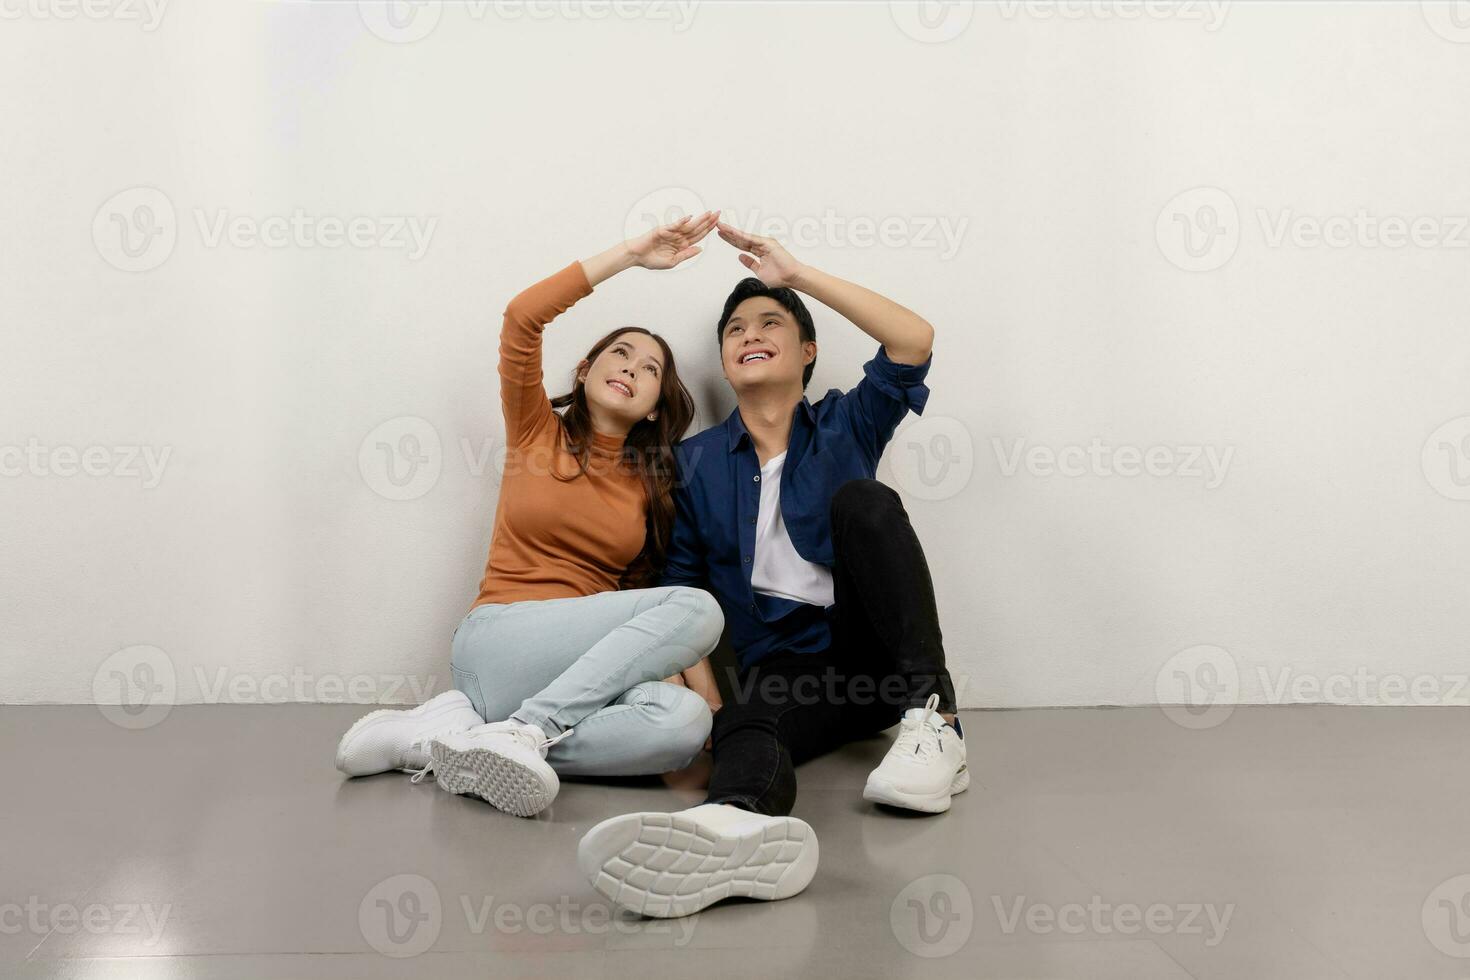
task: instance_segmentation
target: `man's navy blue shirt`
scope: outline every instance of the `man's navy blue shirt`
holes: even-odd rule
[[[675,492],[676,519],[661,585],[692,585],[708,589],[721,605],[740,664],[745,668],[778,650],[806,653],[824,650],[831,644],[830,609],[753,591],[751,583],[760,497],[760,469],[755,449],[737,408],[725,421],[682,441],[674,448],[679,477]],[[796,407],[780,487],[780,507],[787,532],[799,556],[830,569],[834,563],[829,509],[834,492],[848,480],[874,477],[879,459],[907,410],[921,415],[930,391],[924,383],[933,355],[921,365],[902,365],[891,360],[882,347],[864,366],[864,378],[848,392],[832,389],[814,406],[805,396]]]

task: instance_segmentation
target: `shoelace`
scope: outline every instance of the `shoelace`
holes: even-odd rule
[[[521,739],[532,749],[552,746],[574,733],[574,728],[569,728],[553,738],[541,739],[525,729],[506,730],[505,733]],[[427,748],[432,741],[448,731],[441,731],[422,736],[411,743],[410,749]],[[424,767],[414,772],[410,782],[416,784],[432,771],[434,766],[431,752]]]
[[[937,694],[931,694],[925,705],[925,714],[916,720],[904,719],[901,725],[901,732],[895,743],[895,750],[901,753],[910,751],[920,761],[926,761],[942,751],[940,740],[940,729],[930,724],[930,719],[936,715],[939,698]]]
[[[428,774],[433,770],[433,761],[432,754],[428,754],[426,763],[424,767],[414,772],[411,778],[411,783],[417,784]],[[441,733],[434,733],[415,740],[410,746],[410,751],[421,749],[427,750],[430,742]]]
[[[505,732],[522,740],[531,748],[536,749],[547,748],[559,742],[573,733],[574,729],[568,728],[558,735],[550,738],[539,738],[533,733],[523,728]]]

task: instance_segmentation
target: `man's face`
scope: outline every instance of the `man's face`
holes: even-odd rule
[[[757,386],[791,386],[800,391],[804,369],[816,356],[817,346],[814,341],[802,342],[797,321],[781,304],[768,297],[753,297],[738,304],[724,328],[721,347],[723,373],[738,393]]]

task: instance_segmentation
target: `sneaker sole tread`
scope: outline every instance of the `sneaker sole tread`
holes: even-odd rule
[[[548,787],[541,775],[519,762],[488,748],[454,749],[436,740],[430,750],[436,780],[439,787],[453,794],[472,795],[484,800],[502,811],[523,817],[534,816],[552,803],[560,785]]]
[[[803,820],[785,816],[742,835],[723,835],[682,814],[635,813],[605,821],[592,829],[579,847],[580,863],[596,891],[610,901],[645,916],[660,918],[686,916],[729,897],[780,900],[802,892],[814,876],[818,858],[817,836]]]

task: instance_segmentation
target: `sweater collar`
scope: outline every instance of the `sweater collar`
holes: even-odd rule
[[[625,437],[604,433],[592,427],[591,432],[590,446],[592,450],[603,455],[614,456],[621,455],[622,450],[625,443]]]

